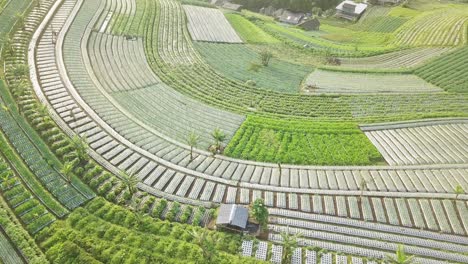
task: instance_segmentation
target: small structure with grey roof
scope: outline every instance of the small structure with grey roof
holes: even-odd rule
[[[270,16],[274,16],[274,14],[276,10],[273,6],[269,6],[267,7],[262,7],[259,12],[264,15]]]
[[[240,205],[234,204],[221,204],[216,222],[216,226],[219,228],[225,228],[238,231],[242,231],[246,229],[248,222],[249,213],[248,209]]]
[[[297,13],[286,10],[282,14],[279,18],[279,21],[285,23],[296,25],[297,25],[302,22],[302,21],[304,18],[304,13]]]
[[[225,5],[223,4],[227,1],[223,0],[211,0],[210,4],[211,3],[213,5],[220,6]]]
[[[336,9],[337,13],[335,14],[339,17],[350,20],[354,21],[358,20],[365,11],[367,9],[368,5],[363,3],[355,3],[354,1],[346,0],[342,2],[336,7]]]
[[[313,30],[318,31],[320,28],[321,23],[320,22],[316,17],[315,17],[305,20],[301,23],[298,26],[303,29],[307,31],[311,31]]]
[[[225,2],[222,6],[222,8],[235,11],[241,11],[241,10],[243,6],[241,5],[228,2]]]

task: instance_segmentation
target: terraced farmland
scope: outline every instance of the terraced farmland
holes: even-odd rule
[[[419,164],[468,163],[468,158],[465,151],[468,149],[468,127],[465,123],[446,124],[442,122],[438,125],[436,121],[434,124],[428,123],[421,127],[417,127],[405,126],[405,124],[397,125],[393,125],[386,128],[383,126],[369,126],[364,128],[369,139],[374,143],[385,158],[388,163],[392,165]]]
[[[404,46],[434,46],[465,45],[467,42],[467,33],[468,9],[461,5],[459,8],[455,9],[448,8],[427,13],[417,17],[400,28],[396,34],[397,39],[396,44]]]
[[[448,91],[453,92],[465,93],[468,92],[468,75],[465,73],[464,68],[468,62],[468,48],[464,47],[451,53],[441,57],[424,66],[416,69],[415,73],[427,81],[436,85]]]
[[[278,43],[281,42],[270,35],[265,32],[253,23],[242,16],[234,13],[230,14],[224,14],[232,26],[243,40],[248,43]]]
[[[218,42],[227,43],[242,43],[242,41],[224,16],[222,12],[216,9],[194,6],[184,5],[184,9],[187,16],[188,24],[188,28],[193,40],[200,41]]]
[[[255,82],[254,86],[263,89],[271,89],[278,92],[297,93],[303,80],[312,69],[302,66],[289,63],[273,58],[266,67],[261,65],[261,55],[255,52],[244,45],[234,44],[194,43],[197,49],[209,65],[218,72],[225,76],[245,83],[250,80]],[[258,65],[260,67],[253,70],[254,65]]]
[[[442,76],[461,76],[460,69],[464,69],[464,48],[456,50],[453,43],[434,47],[378,46],[392,40],[392,33],[375,33],[370,27],[350,38],[347,23],[324,18],[325,34],[300,32],[295,28],[257,20],[247,21],[244,12],[228,16],[237,20],[236,30],[247,26],[246,32],[266,33],[246,41],[256,45],[192,41],[189,18],[180,2],[173,0],[42,0],[11,36],[15,47],[5,55],[5,85],[0,81],[0,252],[10,252],[14,263],[58,263],[74,261],[81,263],[141,263],[303,263],[351,263],[382,264],[402,248],[419,263],[468,263],[468,147],[467,128],[468,96]],[[270,214],[261,240],[202,228],[217,214],[216,207],[222,203],[251,206],[261,198]],[[327,66],[314,71],[316,80],[330,82],[324,95],[317,87],[304,85],[303,78],[311,69],[274,58],[269,65],[254,73],[245,69],[260,56],[252,50],[270,49],[275,45],[299,50],[315,66],[334,60],[336,55],[355,56],[382,55],[359,58],[341,58],[342,66]],[[380,30],[392,32],[396,27],[382,18],[393,14],[386,11],[366,18]],[[441,10],[415,11],[404,25],[434,14]],[[298,39],[310,41],[319,51],[303,46]],[[297,234],[297,244],[290,247],[286,240]],[[199,17],[203,23],[214,23],[207,17]],[[362,50],[349,43],[363,43]],[[0,263],[11,261],[2,254]],[[200,137],[188,139],[192,131]],[[297,93],[298,87],[311,94]],[[295,39],[285,42],[285,35]],[[219,127],[224,134],[214,133]]]
[[[390,33],[396,30],[406,22],[408,21],[408,18],[402,17],[397,17],[389,15],[391,8],[378,6],[373,6],[367,10],[361,19],[354,25],[351,27],[355,30],[360,30],[374,32]]]
[[[382,161],[381,156],[359,130],[355,124],[324,123],[320,123],[300,121],[280,121],[250,117],[249,116],[225,150],[226,155],[242,159],[291,164],[343,165],[365,165],[374,164]]]
[[[442,92],[443,90],[433,85],[414,75],[390,74],[380,74],[372,73],[368,74],[352,73],[339,72],[322,70],[316,70],[308,76],[305,83],[309,86],[305,92],[318,94],[325,93],[337,93],[342,94],[351,93],[419,93]]]
[[[371,71],[376,69],[383,70],[393,70],[413,68],[446,54],[453,50],[450,48],[417,48],[413,49],[408,49],[370,57],[360,58],[341,58],[341,67],[351,70],[369,70]]]

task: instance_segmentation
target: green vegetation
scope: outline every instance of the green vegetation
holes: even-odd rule
[[[297,48],[303,49],[305,48],[317,53],[325,54],[329,53],[341,56],[367,56],[379,54],[397,49],[397,47],[389,44],[393,41],[393,34],[384,33],[359,31],[354,31],[347,29],[326,24],[322,24],[320,35],[314,32],[306,32],[298,28],[288,27],[280,24],[264,21],[257,21],[256,24],[266,32],[275,37]]]
[[[16,215],[18,215],[22,222],[30,233],[34,234],[36,233],[46,226],[55,221],[55,217],[43,206],[40,201],[31,194],[29,190],[25,187],[6,162],[0,157],[0,190],[2,195],[0,198],[4,204],[2,196],[13,210]]]
[[[205,60],[216,70],[226,76],[245,83],[246,81],[251,80],[255,81],[256,87],[267,89],[272,89],[279,92],[297,93],[302,81],[311,70],[310,68],[285,62],[274,58],[269,62],[267,66],[262,65],[261,55],[248,48],[247,46],[240,44],[197,43],[195,45]],[[260,66],[256,69],[251,68],[252,64],[256,64]]]
[[[411,74],[386,73],[382,74],[374,73],[359,73],[317,70],[307,77],[306,83],[309,90],[304,92],[315,93],[372,93],[419,93],[442,92],[443,90],[428,83],[416,76]]]
[[[464,47],[451,53],[436,59],[428,64],[417,69],[415,73],[423,78],[427,81],[445,89],[450,92],[468,93],[468,75],[466,72],[466,67],[468,64],[468,48]]]
[[[22,14],[27,8],[31,2],[30,0],[11,0],[9,4],[8,1],[0,1],[0,50],[6,34],[10,33],[10,31],[15,24],[18,18],[18,14]]]
[[[454,116],[466,116],[468,112],[468,97],[451,94],[390,95],[354,96],[307,96],[296,94],[288,94],[260,89],[255,89],[241,82],[233,81],[222,76],[201,60],[199,54],[193,50],[190,40],[181,35],[184,31],[183,27],[170,30],[166,29],[167,25],[181,25],[176,22],[183,14],[179,8],[164,8],[169,4],[161,1],[146,1],[154,6],[146,8],[154,14],[150,15],[159,18],[157,25],[149,24],[145,40],[146,55],[152,69],[166,84],[184,94],[207,104],[241,114],[255,114],[272,117],[306,117],[316,120],[351,120],[357,122],[376,122]],[[165,34],[160,34],[160,30],[171,32],[172,36]],[[177,44],[166,39],[178,39]]]
[[[280,41],[276,39],[261,29],[253,23],[247,19],[240,15],[236,14],[226,14],[225,16],[239,35],[244,42],[251,43],[279,43]]]
[[[463,45],[467,43],[467,36],[466,32],[468,17],[468,7],[464,6],[459,6],[457,7],[450,7],[424,13],[416,17],[403,25],[396,33],[396,40],[395,44],[401,46],[419,46],[423,45],[440,46]]]
[[[78,208],[64,221],[60,221],[38,235],[39,245],[44,249],[47,256],[54,263],[69,263],[73,260],[81,260],[87,263],[107,262],[116,263],[125,259],[125,263],[258,263],[260,262],[243,258],[237,256],[241,243],[241,237],[218,232],[213,232],[190,226],[162,221],[156,221],[147,216],[138,216],[134,213],[122,207],[110,204],[101,198],[96,198],[83,208]]]
[[[34,240],[23,227],[19,221],[16,217],[14,212],[10,209],[1,196],[0,197],[0,236],[2,235],[1,230],[3,231],[15,247],[22,253],[21,255],[25,258],[28,263],[35,264],[43,264],[48,263],[47,259],[36,244]],[[3,256],[5,256],[2,252],[2,257],[0,257],[0,263]],[[15,263],[23,263],[21,262],[12,262]]]
[[[70,177],[70,182],[68,182],[65,176],[58,171],[62,166],[59,162],[45,145],[37,134],[32,129],[27,132],[22,128],[28,126],[22,117],[20,117],[14,104],[6,104],[0,98],[0,103],[7,106],[8,111],[0,110],[0,126],[8,138],[11,144],[27,166],[37,177],[50,193],[65,206],[69,209],[75,208],[86,201],[88,197],[92,197],[92,192],[75,177]],[[43,125],[39,126],[44,130],[51,128],[50,120],[44,119],[37,121]],[[55,149],[62,147],[64,142],[58,141],[55,145]],[[1,89],[1,93],[3,98],[7,97],[6,89]],[[56,167],[53,165],[59,165]]]
[[[329,123],[311,122],[300,120],[276,120],[249,116],[226,148],[225,153],[228,156],[245,159],[269,162],[295,164],[334,165],[368,165],[381,163],[383,160],[378,151],[356,125],[351,123]]]

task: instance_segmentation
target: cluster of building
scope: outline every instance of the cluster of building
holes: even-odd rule
[[[309,13],[295,12],[281,8],[277,9],[272,6],[260,8],[259,13],[276,18],[280,22],[298,26],[308,31],[320,29],[320,21]],[[336,8],[336,16],[347,20],[356,21],[364,14],[368,7],[367,0],[361,2],[357,2],[350,0],[343,0]],[[242,5],[231,3],[230,0],[212,0],[211,4],[230,10],[239,11],[242,9]],[[403,0],[377,0],[381,4],[398,4]]]

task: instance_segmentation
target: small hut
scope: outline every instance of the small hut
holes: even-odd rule
[[[235,11],[241,11],[241,10],[243,6],[238,4],[234,4],[229,2],[227,2],[222,5],[222,8]]]
[[[284,13],[279,17],[279,21],[285,23],[296,25],[297,25],[302,22],[302,21],[304,17],[304,13],[297,13],[286,10],[286,11],[282,12]]]
[[[217,228],[233,230],[233,231],[242,232],[246,230],[248,223],[249,213],[248,209],[242,206],[235,204],[222,204],[219,209],[218,218],[217,216],[216,224]]]
[[[318,31],[320,28],[321,22],[315,17],[304,21],[298,25],[298,26],[307,31]]]

